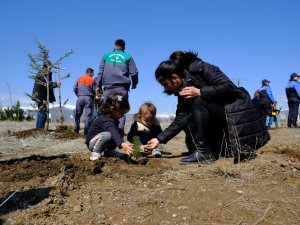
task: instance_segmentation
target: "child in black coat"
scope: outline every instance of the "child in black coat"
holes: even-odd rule
[[[149,102],[147,102],[141,105],[138,113],[134,115],[134,120],[133,124],[132,124],[129,132],[127,138],[128,141],[133,142],[133,138],[134,136],[138,136],[141,144],[141,150],[145,150],[145,146],[149,140],[153,139],[151,138],[156,138],[156,136],[162,132],[162,129],[160,125],[158,120],[156,118],[156,109],[155,105]],[[151,155],[155,157],[161,157],[161,154],[160,149],[156,148],[152,150]]]
[[[121,148],[129,155],[133,153],[132,144],[124,141],[122,135],[122,131],[118,128],[119,120],[124,114],[128,112],[130,107],[128,101],[120,94],[116,94],[109,96],[105,103],[101,105],[100,109],[101,113],[99,115],[96,120],[94,120],[90,128],[86,137],[86,144],[88,148],[91,152],[90,160],[94,161],[98,159],[106,152],[113,151],[116,147]]]

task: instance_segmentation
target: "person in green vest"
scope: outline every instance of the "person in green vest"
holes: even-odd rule
[[[97,93],[103,93],[103,102],[105,102],[108,97],[116,93],[121,93],[128,101],[128,93],[130,88],[135,89],[138,83],[138,71],[134,60],[131,55],[125,52],[125,41],[121,39],[115,40],[114,50],[105,54],[104,55],[100,63],[98,76],[96,79],[96,85],[98,85]],[[124,136],[125,118],[125,114],[120,120],[119,128],[121,129]]]

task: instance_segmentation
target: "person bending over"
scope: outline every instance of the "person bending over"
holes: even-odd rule
[[[234,157],[234,163],[245,161],[255,158],[255,151],[262,146],[267,143],[270,138],[266,124],[266,115],[258,108],[254,106],[248,92],[243,88],[236,87],[232,82],[218,67],[205,62],[198,58],[197,53],[189,52],[177,51],[171,54],[169,60],[161,62],[155,72],[156,79],[164,88],[164,92],[170,95],[174,94],[178,99],[176,114],[174,121],[161,133],[157,137],[150,140],[145,148],[154,149],[161,143],[166,143],[183,130],[186,134],[186,144],[189,151],[189,156],[181,159],[181,164],[199,163],[210,164],[218,157],[221,150],[225,148],[231,150],[230,154]]]

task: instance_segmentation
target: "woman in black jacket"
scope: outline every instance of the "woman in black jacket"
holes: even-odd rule
[[[251,99],[248,93],[245,89],[236,87],[224,73],[217,67],[207,63],[198,58],[196,53],[177,51],[172,53],[169,60],[161,63],[155,71],[155,75],[158,82],[164,86],[165,92],[170,95],[173,94],[178,97],[178,101],[175,120],[160,134],[156,138],[152,139],[148,142],[148,148],[153,149],[160,143],[166,143],[175,136],[182,130],[186,133],[186,144],[190,154],[188,157],[181,159],[182,164],[197,163],[212,163],[215,159],[225,147],[230,149],[231,155],[235,157],[234,163],[254,158],[255,154],[255,150],[267,143],[269,136],[265,122],[265,114],[257,108],[253,106]]]

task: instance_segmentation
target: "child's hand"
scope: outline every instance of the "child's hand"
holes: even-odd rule
[[[133,152],[132,146],[133,148],[133,146],[134,145],[128,142],[123,142],[121,145],[121,146],[126,153],[127,155],[131,155]]]

